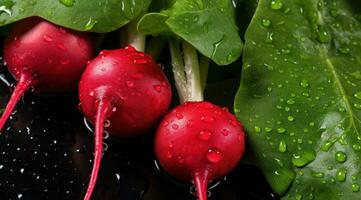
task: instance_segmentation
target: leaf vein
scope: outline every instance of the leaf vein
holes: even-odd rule
[[[324,59],[329,70],[331,72],[336,84],[340,94],[341,94],[342,98],[345,103],[346,107],[346,111],[347,109],[349,114],[350,120],[347,128],[348,130],[353,127],[358,136],[360,133],[358,129],[356,124],[355,119],[358,121],[361,121],[354,113],[352,109],[351,105],[347,97],[349,97],[348,96],[344,88],[341,83],[340,79],[337,73],[334,65],[329,57],[326,52],[328,52],[327,51],[324,46],[320,49],[320,56]]]

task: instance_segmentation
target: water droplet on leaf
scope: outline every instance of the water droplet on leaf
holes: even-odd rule
[[[283,153],[287,151],[287,146],[286,142],[282,140],[281,142],[280,140],[279,147],[278,148],[279,152]]]
[[[261,132],[261,128],[259,126],[255,126],[254,129],[256,133],[260,133]]]
[[[303,151],[305,152],[298,153],[293,155],[292,160],[293,165],[297,167],[302,167],[313,161],[316,157],[315,152],[313,151]]]
[[[262,19],[262,25],[265,27],[269,27],[271,23],[272,22],[268,19]]]
[[[319,25],[318,27],[317,36],[317,40],[321,43],[327,43],[331,41],[331,37],[329,32],[328,31],[325,26],[323,26]]]
[[[60,3],[67,7],[72,7],[74,5],[75,1],[73,0],[59,0]]]
[[[361,91],[356,93],[355,92],[354,97],[361,100]]]
[[[300,85],[300,86],[304,88],[308,88],[309,87],[309,83],[308,80],[305,79],[301,80]]]
[[[282,0],[272,0],[270,4],[271,9],[276,10],[278,10],[282,8],[283,7],[283,3]]]
[[[361,109],[361,104],[356,103],[354,104],[352,105],[357,109]]]
[[[347,158],[347,156],[344,152],[340,151],[338,151],[338,153],[337,151],[335,155],[336,161],[337,161],[341,163],[345,162]]]
[[[313,172],[315,171],[311,172],[311,176],[315,178],[323,178],[324,177],[324,173],[322,172]]]
[[[282,127],[278,127],[280,128],[277,128],[277,132],[282,134],[283,133],[287,132],[286,131],[286,129]]]
[[[289,116],[287,117],[288,121],[293,122],[294,121],[294,117],[293,116]]]
[[[336,180],[340,182],[344,182],[346,180],[347,170],[344,168],[340,168],[342,169],[338,169],[336,172]]]
[[[89,18],[88,22],[85,24],[84,29],[86,31],[88,31],[92,29],[96,23],[97,23],[99,22],[95,19],[91,18]]]
[[[360,190],[360,185],[356,183],[353,183],[352,186],[352,191],[355,192],[359,192]]]

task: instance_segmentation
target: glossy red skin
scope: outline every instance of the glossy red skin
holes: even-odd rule
[[[192,181],[196,172],[202,172],[205,170],[211,174],[208,180],[216,179],[224,176],[234,168],[239,161],[244,152],[245,144],[245,137],[243,129],[241,125],[237,120],[234,115],[216,105],[204,101],[202,102],[187,102],[177,107],[165,116],[158,128],[155,139],[155,152],[160,164],[166,172],[179,179],[188,182]],[[221,151],[222,158],[217,162],[210,162],[207,158],[208,151],[215,148]],[[208,130],[212,133],[208,140],[200,140],[200,131]]]
[[[6,62],[9,70],[18,81],[21,74],[24,70],[30,71],[34,78],[34,87],[37,92],[45,92],[49,93],[64,92],[76,89],[81,75],[85,68],[87,61],[92,58],[94,50],[94,45],[91,34],[86,32],[78,32],[63,28],[37,17],[33,17],[17,22],[14,26],[5,41],[4,50],[4,59]]]
[[[158,64],[155,63],[151,57],[143,53],[135,51],[134,47],[126,47],[128,48],[113,50],[104,50],[92,61],[88,65],[80,80],[79,90],[81,106],[83,112],[88,119],[94,123],[97,107],[99,100],[104,98],[110,101],[113,108],[109,118],[110,126],[105,129],[113,136],[124,137],[134,136],[151,131],[156,125],[168,109],[171,101],[171,87],[167,78]]]

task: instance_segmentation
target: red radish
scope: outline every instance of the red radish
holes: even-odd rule
[[[33,87],[35,92],[44,93],[49,93],[64,92],[76,89],[78,82],[87,62],[93,54],[94,49],[91,34],[84,32],[78,32],[57,26],[40,18],[33,17],[17,22],[14,26],[11,32],[6,39],[4,49],[4,59],[7,64],[9,70],[14,76],[18,82],[16,87],[4,112],[0,120],[0,130],[1,130],[20,98],[26,91]]]
[[[201,102],[187,102],[177,107],[164,117],[157,131],[155,139],[155,152],[160,164],[166,172],[183,181],[192,182],[195,184],[197,191],[199,200],[207,200],[207,187],[209,182],[215,179],[223,177],[236,166],[244,152],[245,146],[245,141],[243,129],[241,125],[234,116],[226,110],[219,107],[208,102],[203,101]]]
[[[84,198],[86,200],[90,199],[95,186],[100,165],[102,153],[103,137],[103,130],[104,126],[111,135],[119,137],[126,137],[138,135],[149,131],[156,126],[160,119],[168,109],[171,99],[171,87],[166,76],[161,69],[159,65],[154,62],[151,57],[143,53],[136,51],[133,47],[129,46],[123,49],[111,50],[104,50],[92,61],[88,65],[81,79],[79,89],[81,108],[87,118],[95,124],[95,154],[91,176],[88,188]]]

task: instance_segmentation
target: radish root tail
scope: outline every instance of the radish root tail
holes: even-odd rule
[[[195,173],[194,176],[194,184],[196,188],[198,199],[199,200],[207,200],[208,183],[210,176],[210,174],[208,170],[203,170],[205,171]]]
[[[34,84],[33,77],[31,74],[32,73],[24,72],[21,75],[19,80],[17,84],[3,113],[0,119],[0,131],[1,131],[7,120],[13,111],[16,105],[25,92]]]
[[[104,99],[99,102],[96,116],[95,125],[95,136],[94,134],[95,139],[94,144],[94,157],[93,166],[92,170],[88,187],[85,195],[84,200],[88,200],[90,199],[95,187],[97,179],[101,161],[103,148],[103,138],[104,124],[109,112],[111,106],[109,102]]]

